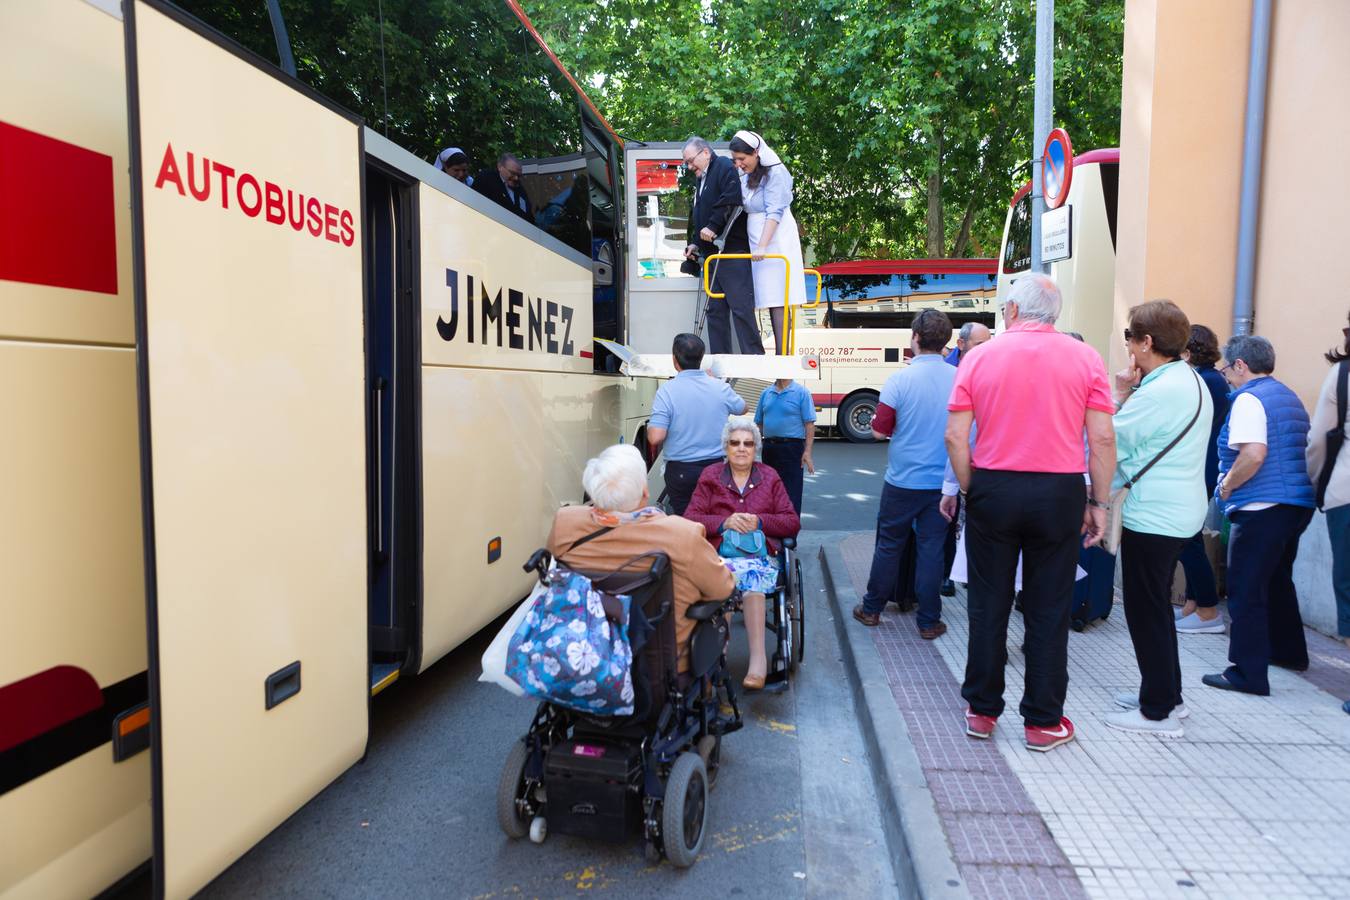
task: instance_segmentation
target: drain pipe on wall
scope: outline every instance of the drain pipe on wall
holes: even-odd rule
[[[1248,81],[1245,114],[1234,303],[1233,312],[1233,335],[1246,335],[1252,332],[1254,317],[1254,280],[1266,104],[1272,1],[1268,0],[1253,0]]]

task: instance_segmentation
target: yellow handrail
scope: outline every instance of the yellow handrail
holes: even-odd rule
[[[785,344],[783,355],[791,355],[793,341],[792,326],[792,306],[790,302],[790,277],[791,265],[787,257],[781,254],[766,254],[758,257],[762,259],[778,259],[783,261],[785,268],[784,288]],[[725,293],[713,293],[710,283],[710,262],[720,259],[755,259],[757,255],[748,253],[735,253],[731,254],[717,253],[705,257],[703,268],[703,285],[705,293],[710,299],[721,299],[725,297]]]
[[[817,283],[815,295],[815,299],[812,302],[801,305],[807,309],[813,309],[819,306],[823,287],[823,277],[821,272],[817,269],[808,267],[803,269],[804,276],[814,275],[817,279]]]

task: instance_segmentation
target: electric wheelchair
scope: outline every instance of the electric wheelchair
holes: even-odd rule
[[[542,842],[549,831],[620,842],[641,831],[648,860],[655,862],[663,855],[679,868],[692,865],[701,850],[706,829],[709,791],[716,782],[722,737],[743,727],[726,661],[727,613],[736,607],[738,597],[693,604],[685,614],[698,622],[690,639],[688,675],[678,675],[673,580],[669,558],[662,552],[640,555],[617,571],[595,572],[578,568],[602,594],[631,595],[630,638],[635,648],[633,665],[634,713],[623,717],[593,717],[546,701],[540,703],[527,733],[510,749],[499,781],[497,804],[498,823],[509,837]],[[551,559],[541,548],[525,566],[547,584]],[[635,634],[648,634],[642,644]]]

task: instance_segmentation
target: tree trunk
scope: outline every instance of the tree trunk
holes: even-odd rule
[[[971,232],[976,205],[976,198],[973,193],[966,207],[959,231],[951,252],[951,257],[960,258],[965,256],[967,246],[970,240]]]
[[[945,242],[945,228],[941,195],[942,179],[942,134],[940,130],[936,136],[936,158],[927,180],[927,197],[928,201],[926,221],[927,238],[926,243],[926,251],[929,258],[942,258]]]

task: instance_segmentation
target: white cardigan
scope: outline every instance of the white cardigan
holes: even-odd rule
[[[1330,368],[1312,412],[1306,457],[1309,476],[1315,486],[1318,482],[1327,452],[1326,434],[1335,426],[1337,415],[1337,377],[1340,364],[1335,364]],[[1325,497],[1325,509],[1330,509],[1350,503],[1350,439],[1342,445],[1335,463]],[[1350,437],[1350,418],[1345,428],[1348,437]]]

